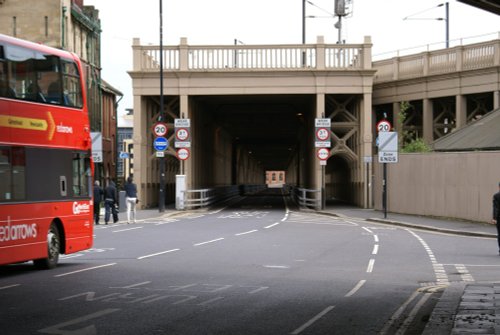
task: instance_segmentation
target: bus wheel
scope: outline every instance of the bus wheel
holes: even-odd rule
[[[51,269],[56,267],[58,262],[59,257],[60,245],[60,239],[58,229],[56,225],[52,223],[48,232],[47,236],[48,258],[34,260],[34,263],[37,268],[44,269]]]

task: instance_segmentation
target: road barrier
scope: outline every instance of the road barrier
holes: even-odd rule
[[[321,209],[321,191],[319,190],[294,187],[292,189],[292,193],[294,201],[301,207],[313,208],[318,210]]]

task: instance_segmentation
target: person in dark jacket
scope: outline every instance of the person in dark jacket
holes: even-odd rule
[[[135,183],[133,183],[133,177],[129,176],[126,183],[124,187],[125,191],[127,211],[127,221],[129,225],[131,222],[135,223],[136,221],[136,215],[137,193],[137,187]],[[131,219],[131,215],[132,213],[132,217]]]
[[[118,209],[117,211],[118,197],[117,190],[114,182],[110,181],[104,192],[105,210],[105,224],[107,225],[110,219],[110,215],[112,212],[113,219],[113,223],[119,222],[118,221]]]
[[[497,230],[497,236],[499,251],[499,255],[500,253],[500,181],[498,185],[499,187],[499,192],[495,193],[493,197],[493,215],[492,224],[496,224]]]
[[[94,221],[96,225],[99,225],[100,213],[100,205],[102,201],[104,193],[104,190],[100,187],[100,183],[97,179],[94,184],[93,193],[94,216]]]

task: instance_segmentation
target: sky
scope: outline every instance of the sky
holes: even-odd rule
[[[181,37],[186,37],[189,45],[231,45],[236,42],[250,45],[273,44],[302,44],[302,0],[162,0],[163,14],[163,45],[179,45]],[[446,21],[437,19],[446,17],[442,0],[352,0],[352,13],[342,20],[342,38],[347,43],[363,43],[364,36],[370,36],[373,44],[372,53],[374,60],[395,57],[398,49],[400,55],[415,53],[431,49],[445,48]],[[119,113],[123,114],[127,108],[133,108],[132,83],[127,71],[132,70],[132,38],[140,38],[141,45],[159,45],[160,0],[125,1],[121,0],[84,0],[84,5],[93,5],[99,10],[102,32],[101,39],[102,78],[125,94],[119,105]],[[500,38],[500,16],[473,7],[454,0],[449,0],[449,30],[450,46]],[[316,43],[316,36],[324,36],[325,43],[337,43],[339,31],[333,27],[339,19],[331,15],[334,11],[334,0],[307,0],[306,5],[306,16],[317,16],[306,20],[306,43]]]

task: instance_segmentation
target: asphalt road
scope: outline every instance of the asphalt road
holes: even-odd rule
[[[0,328],[2,334],[232,334],[420,334],[428,317],[446,285],[454,281],[493,281],[498,270],[498,256],[491,255],[491,244],[481,239],[438,234],[344,218],[335,218],[300,212],[278,194],[250,197],[225,208],[199,213],[185,213],[175,217],[147,220],[129,225],[96,226],[94,248],[74,255],[62,256],[58,268],[48,271],[36,271],[29,263],[0,267]]]

